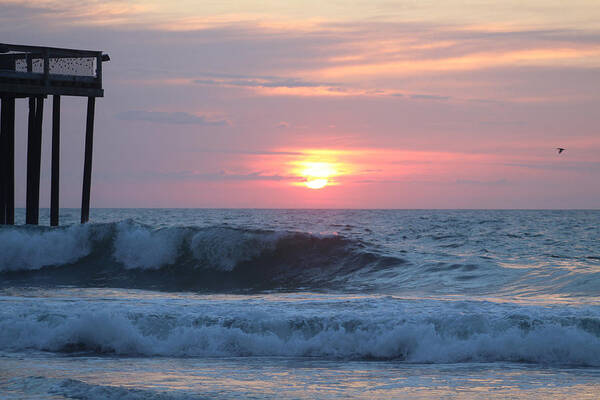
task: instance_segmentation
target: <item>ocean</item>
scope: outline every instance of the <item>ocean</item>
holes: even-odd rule
[[[600,393],[600,211],[470,210],[325,210],[93,209],[90,224],[80,225],[78,209],[61,210],[61,227],[33,226],[0,226],[0,398],[5,399],[338,399],[511,398],[528,399],[598,398]],[[48,210],[41,210],[41,224],[48,224]],[[24,210],[18,210],[17,223],[24,221]]]

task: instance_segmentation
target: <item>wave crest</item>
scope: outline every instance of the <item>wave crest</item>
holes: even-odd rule
[[[60,229],[55,229],[31,226],[15,227],[0,227],[0,271],[35,270],[51,265],[60,265],[74,262],[89,254],[91,250],[90,236],[91,228],[87,225],[78,225]]]
[[[404,263],[401,259],[381,257],[364,250],[362,243],[334,235],[326,236],[295,232],[256,230],[225,227],[174,227],[155,229],[129,220],[115,223],[82,225],[57,228],[27,227],[0,227],[0,271],[13,280],[34,278],[52,283],[103,286],[140,287],[153,287],[177,290],[209,288],[254,288],[267,289],[273,287],[326,283],[332,280],[344,281],[353,271],[368,268],[378,268]]]
[[[435,317],[423,315],[414,316],[397,314],[374,315],[346,313],[332,315],[272,314],[254,311],[246,316],[238,315],[240,310],[234,311],[231,317],[199,313],[185,314],[130,312],[100,309],[65,314],[60,312],[7,315],[0,319],[0,349],[12,351],[31,349],[59,352],[83,352],[151,356],[212,356],[293,356],[364,360],[374,359],[427,363],[495,362],[500,361],[571,365],[600,366],[600,333],[598,323],[590,325],[588,318],[547,316],[526,317],[520,316],[489,316],[484,314],[464,316],[446,311]]]

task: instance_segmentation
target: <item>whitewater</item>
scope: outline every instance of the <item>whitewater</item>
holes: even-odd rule
[[[78,210],[61,210],[62,227],[26,226],[0,227],[0,391],[2,398],[103,399],[292,398],[594,398],[600,389],[600,211],[468,210],[231,210],[163,209],[95,209],[91,224],[78,225]],[[42,209],[42,223],[49,217]]]

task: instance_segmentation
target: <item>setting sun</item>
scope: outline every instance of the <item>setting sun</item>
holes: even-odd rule
[[[320,179],[307,180],[307,181],[303,183],[309,188],[312,189],[320,189],[326,186],[328,182],[328,180],[324,178],[320,178]]]
[[[303,168],[300,175],[306,179],[304,183],[305,186],[311,189],[320,189],[326,186],[329,182],[328,178],[335,176],[337,172],[331,163],[323,162],[303,162]]]

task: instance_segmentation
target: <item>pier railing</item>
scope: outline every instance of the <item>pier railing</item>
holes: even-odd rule
[[[102,61],[108,61],[108,56],[100,51],[81,50],[47,47],[16,45],[0,43],[0,92],[13,93],[19,96],[52,95],[64,95],[94,97],[103,97],[102,80]]]

